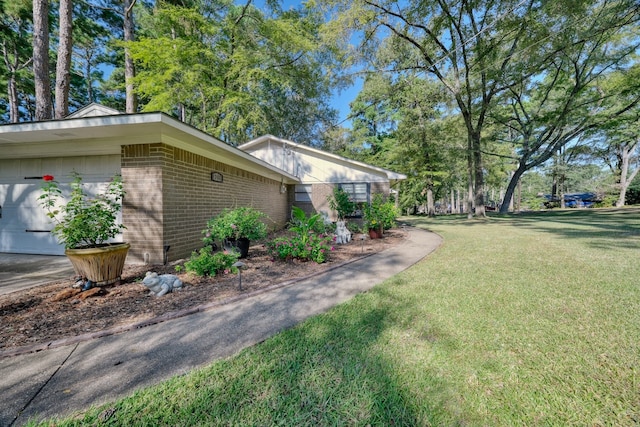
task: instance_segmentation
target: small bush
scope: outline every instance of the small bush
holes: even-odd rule
[[[352,214],[356,209],[356,203],[352,201],[350,195],[343,189],[339,187],[334,187],[332,195],[328,195],[327,199],[330,209],[337,212],[338,220],[344,220],[348,216]]]
[[[185,267],[186,271],[191,272],[199,276],[210,276],[212,277],[219,273],[224,271],[237,272],[237,268],[231,266],[239,259],[239,253],[234,251],[228,252],[219,252],[213,253],[211,247],[208,246],[201,249],[197,252],[194,251],[189,261],[185,262]]]
[[[321,264],[327,260],[329,253],[332,249],[331,244],[333,237],[322,232],[317,231],[322,229],[323,223],[319,214],[309,217],[299,208],[294,206],[292,212],[293,216],[290,229],[294,233],[292,236],[279,238],[267,243],[267,248],[272,255],[281,259],[297,259],[305,261],[310,260]]]
[[[304,261],[313,261],[320,264],[327,261],[330,251],[334,249],[331,245],[333,237],[328,235],[311,232],[306,236],[295,235],[288,237],[280,237],[268,243],[267,247],[270,253],[274,256],[284,260],[291,259],[296,259]]]
[[[251,240],[258,240],[267,237],[267,228],[263,220],[268,217],[262,212],[256,209],[248,207],[240,207],[233,209],[225,209],[218,215],[210,219],[207,223],[206,229],[203,231],[205,244],[210,244],[217,240],[222,241],[226,239],[234,239],[245,238]]]
[[[393,202],[385,200],[385,197],[379,193],[373,195],[371,203],[364,206],[363,214],[364,226],[368,229],[376,229],[380,227],[387,229],[393,228],[395,225],[395,221],[399,213]]]

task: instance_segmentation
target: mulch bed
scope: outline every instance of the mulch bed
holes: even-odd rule
[[[215,305],[254,294],[282,284],[289,284],[307,276],[316,275],[347,262],[378,252],[400,243],[407,235],[401,228],[386,231],[383,239],[361,240],[356,236],[349,244],[336,245],[328,262],[322,263],[273,260],[263,244],[251,246],[248,258],[242,260],[246,265],[242,273],[242,291],[238,286],[238,276],[233,274],[221,275],[213,277],[198,277],[175,268],[183,264],[184,260],[160,266],[127,265],[119,283],[96,288],[83,292],[74,288],[71,280],[59,281],[0,296],[0,314],[2,321],[2,332],[0,340],[0,353],[6,353],[24,346],[38,347],[54,341],[92,334],[100,335],[106,331],[126,330],[128,326],[156,322],[199,307]],[[160,297],[152,296],[141,282],[147,271],[154,271],[160,274],[175,274],[183,281],[183,289]]]

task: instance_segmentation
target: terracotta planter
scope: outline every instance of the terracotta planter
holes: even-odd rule
[[[66,249],[65,254],[71,262],[77,274],[93,282],[98,285],[106,285],[114,283],[120,279],[124,267],[125,261],[130,245],[127,243],[109,243],[98,247],[88,248]]]
[[[369,229],[369,236],[371,239],[375,239],[382,238],[383,234],[383,230],[382,227],[378,227],[380,228],[373,229]]]

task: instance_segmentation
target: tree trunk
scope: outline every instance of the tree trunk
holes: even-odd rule
[[[471,136],[468,139],[467,165],[468,182],[467,205],[467,218],[469,219],[473,218],[473,176],[474,178],[473,169],[473,160]]]
[[[486,217],[484,198],[484,173],[482,160],[480,132],[472,134],[473,163],[474,171],[475,197],[475,215],[479,217]]]
[[[133,113],[137,112],[137,97],[134,91],[134,87],[133,80],[135,76],[135,68],[133,60],[127,47],[125,47],[125,70],[126,104],[126,113]],[[134,41],[134,28],[133,7],[135,4],[136,0],[124,0],[124,41],[127,42]]]
[[[48,17],[49,13],[48,0],[33,0],[33,62],[35,93],[35,117],[36,121],[48,120],[52,118],[52,107],[49,68],[49,21]]]
[[[55,119],[61,119],[67,116],[69,112],[70,69],[71,67],[72,39],[72,0],[60,0],[59,7],[59,37],[58,54],[56,68],[55,112]]]
[[[19,57],[18,48],[13,44],[11,54],[8,50],[9,48],[6,41],[2,41],[1,45],[2,47],[3,59],[7,72],[8,79],[7,84],[7,91],[9,107],[9,121],[16,124],[19,120],[18,95],[18,91],[16,77],[18,69],[24,67],[19,67]]]
[[[433,195],[433,186],[430,182],[427,186],[427,213],[429,217],[435,217],[435,205]]]
[[[453,214],[456,210],[455,196],[454,189],[451,189],[450,192],[450,210],[451,211],[447,212]]]
[[[9,77],[8,86],[8,92],[10,112],[10,123],[18,123],[19,121],[18,96],[17,83],[16,84],[15,73],[11,73]]]
[[[636,176],[640,168],[636,168],[628,177],[629,171],[630,161],[633,154],[638,148],[640,140],[630,147],[625,145],[622,149],[620,176],[620,192],[618,200],[616,202],[616,207],[621,207],[625,205],[626,201],[626,193],[629,186]]]
[[[505,192],[504,199],[499,212],[502,214],[509,212],[509,208],[513,199],[514,194],[517,186],[520,181],[521,176],[523,175],[526,170],[524,163],[521,163],[514,173],[508,184],[507,188]]]

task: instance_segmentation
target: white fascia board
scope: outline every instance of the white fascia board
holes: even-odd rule
[[[288,184],[298,183],[299,179],[279,169],[217,139],[163,113],[140,113],[89,117],[0,125],[0,158],[24,158],[76,156],[110,154],[119,154],[123,145],[130,145],[163,142],[242,169]]]
[[[162,122],[166,127],[162,132],[162,142],[184,149],[241,169],[248,170],[263,176],[282,181],[286,184],[292,184],[301,182],[298,178],[235,147],[229,145],[210,135],[166,115],[162,113]]]

